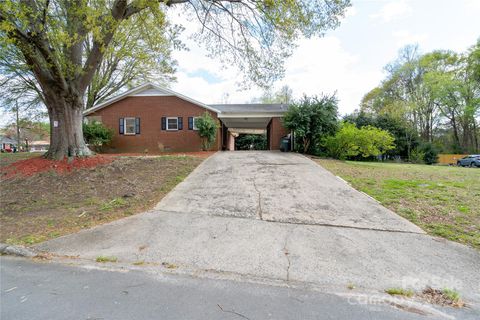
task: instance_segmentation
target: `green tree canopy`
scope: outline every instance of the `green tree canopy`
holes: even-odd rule
[[[386,114],[401,118],[413,128],[421,140],[427,143],[442,143],[444,151],[459,153],[480,151],[480,131],[478,127],[480,123],[480,40],[466,52],[459,53],[445,50],[438,50],[424,54],[420,54],[417,46],[407,46],[400,51],[397,59],[386,67],[387,75],[386,79],[378,86],[365,95],[361,104],[361,111],[375,115]]]
[[[394,141],[394,137],[387,131],[368,125],[358,129],[354,124],[347,122],[343,122],[339,131],[333,136],[329,136],[323,139],[323,144],[330,156],[340,159],[345,159],[360,156],[364,158],[381,155],[395,147]]]
[[[333,95],[324,95],[311,97],[305,96],[298,102],[291,104],[283,119],[283,123],[286,128],[294,132],[295,140],[299,147],[299,151],[306,153],[315,153],[319,147],[319,143],[324,136],[331,135],[336,131],[337,127],[338,107],[337,108],[338,101],[334,93]]]

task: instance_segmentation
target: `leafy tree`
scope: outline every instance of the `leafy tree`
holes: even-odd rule
[[[388,131],[395,139],[395,148],[387,151],[384,155],[391,157],[399,156],[406,159],[410,159],[411,151],[415,149],[419,142],[418,138],[414,130],[409,123],[402,118],[387,113],[375,114],[367,113],[363,111],[358,111],[344,117],[344,121],[354,123],[359,128],[366,126],[373,126]]]
[[[146,32],[136,27],[137,25],[144,28],[145,24],[150,25],[158,23],[151,17],[146,21],[139,23],[136,18],[129,19],[112,40],[112,44],[105,53],[104,58],[87,89],[85,101],[85,108],[90,108],[125,89],[145,82],[168,83],[175,80],[173,76],[176,64],[171,55],[173,48],[184,48],[177,38],[180,28],[176,27],[164,26],[164,31],[158,35],[145,37]],[[0,43],[0,73],[4,78],[0,87],[0,99],[4,108],[11,109],[18,101],[23,108],[28,108],[30,113],[34,111],[46,113],[42,91],[37,82],[33,73],[23,61],[22,53],[14,46],[4,43]],[[86,41],[86,50],[89,51],[93,44]]]
[[[337,120],[338,114],[337,107],[338,101],[334,93],[331,95],[323,95],[319,97],[316,96],[312,97],[304,96],[299,102],[291,104],[288,109],[283,118],[283,125],[288,129],[294,132],[295,139],[300,152],[309,153],[313,153],[317,152],[320,146],[320,142],[323,137],[333,134],[337,128]]]
[[[352,123],[344,122],[341,126],[340,130],[334,135],[330,136],[324,138],[322,142],[326,150],[328,155],[334,158],[344,160],[349,157],[353,157],[359,154],[358,147],[356,143],[357,134],[359,129]]]
[[[93,146],[96,151],[100,150],[104,146],[111,142],[114,133],[112,129],[105,126],[99,122],[92,122],[88,123],[83,123],[83,131],[85,140],[89,145]]]
[[[91,151],[87,147],[83,138],[82,117],[86,92],[118,33],[126,32],[122,28],[129,19],[138,18],[135,28],[152,16],[157,23],[144,29],[150,36],[161,31],[167,19],[166,12],[172,7],[183,7],[181,14],[196,18],[200,25],[200,32],[194,37],[224,64],[236,65],[250,82],[266,86],[283,75],[283,62],[291,53],[297,38],[322,35],[327,30],[339,25],[339,20],[350,0],[298,1],[178,0],[141,0],[137,1],[119,0],[104,1],[82,0],[31,0],[27,1],[5,0],[0,3],[0,35],[4,44],[20,51],[22,60],[34,77],[41,89],[51,125],[51,144],[46,156],[50,158],[59,159],[66,157],[91,155]]]
[[[381,155],[395,147],[394,141],[394,137],[387,131],[370,126],[365,126],[361,128],[357,128],[354,124],[347,122],[343,122],[339,131],[334,136],[330,136],[323,139],[323,144],[330,156],[340,159],[345,159],[360,156],[364,158]]]
[[[167,86],[176,79],[174,75],[176,62],[171,55],[174,48],[184,49],[183,45],[177,38],[182,29],[178,26],[171,26],[165,21],[161,30],[152,34],[148,29],[156,30],[159,26],[153,26],[159,22],[152,15],[148,15],[139,23],[139,17],[133,17],[121,25],[106,53],[101,64],[87,89],[85,109],[91,108],[96,104],[100,103],[117,94],[127,87],[134,87],[145,82],[153,82]],[[90,49],[93,45],[92,38],[87,44]]]
[[[439,50],[424,54],[419,54],[417,46],[408,46],[401,50],[397,59],[386,67],[387,77],[380,85],[366,94],[361,104],[361,111],[377,116],[388,114],[394,117],[403,119],[418,135],[423,142],[437,144],[442,142],[444,151],[451,152],[477,152],[480,148],[480,133],[478,129],[480,118],[480,40],[466,52],[459,53],[443,50]]]
[[[198,133],[202,140],[202,149],[205,151],[209,150],[213,143],[215,142],[219,125],[212,117],[207,111],[202,116],[197,118],[195,121],[196,126],[198,129]]]

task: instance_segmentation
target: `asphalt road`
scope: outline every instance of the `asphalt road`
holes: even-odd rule
[[[286,288],[228,281],[211,280],[175,275],[150,274],[142,272],[130,271],[120,272],[52,263],[36,262],[24,259],[8,257],[0,257],[1,287],[1,307],[0,316],[1,320],[66,319],[234,319],[379,319],[385,320],[396,319],[427,319],[424,315],[397,309],[387,304],[366,304],[364,299]],[[450,315],[459,319],[475,319],[475,315],[467,309],[461,316],[457,310],[449,309]],[[428,317],[428,319],[448,319],[437,315]]]

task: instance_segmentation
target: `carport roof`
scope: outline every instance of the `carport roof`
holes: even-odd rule
[[[213,108],[220,111],[221,114],[241,114],[245,113],[249,114],[260,113],[264,114],[267,113],[283,113],[287,111],[289,105],[283,104],[214,104],[209,106]]]
[[[277,103],[275,104],[251,103],[246,104],[211,104],[210,106],[220,111],[222,114],[227,113],[282,113],[287,111],[289,105]]]

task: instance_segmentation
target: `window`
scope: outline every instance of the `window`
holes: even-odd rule
[[[193,117],[193,130],[198,130],[198,128],[196,124],[197,123],[197,119],[200,117]]]
[[[178,118],[176,117],[168,117],[167,120],[167,130],[178,130]]]
[[[124,125],[125,129],[124,134],[127,135],[135,135],[136,133],[136,119],[134,118],[125,118],[124,121]]]

